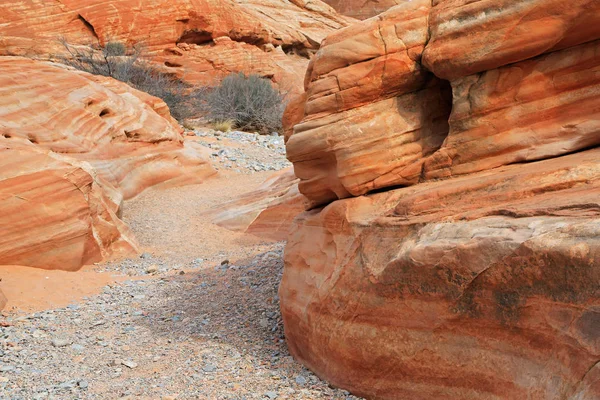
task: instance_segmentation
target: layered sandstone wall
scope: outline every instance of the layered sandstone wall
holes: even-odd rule
[[[330,5],[340,13],[357,19],[363,20],[377,15],[397,5],[398,5],[411,0],[324,0],[324,2]]]
[[[0,3],[0,55],[14,55],[50,58],[66,53],[61,38],[74,45],[104,45],[110,41],[142,46],[149,57],[164,69],[195,85],[212,84],[231,72],[255,73],[270,78],[285,91],[297,92],[301,86],[302,76],[308,62],[308,55],[317,50],[322,39],[328,34],[349,24],[353,20],[339,15],[330,7],[319,1],[297,1],[291,2],[279,0],[260,1],[214,0],[145,0],[141,1],[119,0],[110,1],[90,0],[41,1],[33,0],[10,0]]]
[[[280,298],[288,345],[293,355],[322,377],[339,386],[370,399],[595,399],[600,397],[600,191],[600,74],[599,2],[590,1],[560,2],[549,0],[510,2],[437,0],[410,2],[329,36],[307,70],[305,93],[286,110],[287,157],[293,162],[300,190],[309,200],[309,210],[297,217],[288,241]]]
[[[179,126],[173,121],[164,102],[109,78],[99,77],[70,69],[60,65],[17,57],[0,57],[0,185],[0,264],[31,266],[50,269],[76,270],[82,266],[114,256],[135,253],[138,247],[130,231],[119,218],[122,201],[138,194],[150,186],[199,183],[216,173],[201,150],[184,142]]]

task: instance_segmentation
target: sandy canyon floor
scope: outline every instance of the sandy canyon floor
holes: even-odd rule
[[[284,244],[269,242],[250,235],[232,232],[212,224],[206,213],[225,202],[254,189],[273,172],[289,165],[285,159],[282,138],[239,133],[217,134],[199,132],[195,139],[212,149],[214,165],[220,169],[219,176],[200,185],[147,191],[125,204],[123,218],[133,229],[144,250],[141,257],[87,267],[75,273],[16,267],[0,267],[1,286],[9,298],[9,304],[0,318],[0,399],[298,399],[357,399],[346,392],[332,388],[291,358],[286,348],[279,308],[277,291],[283,268],[282,256]]]

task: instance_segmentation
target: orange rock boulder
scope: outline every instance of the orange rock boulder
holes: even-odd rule
[[[135,90],[120,82],[72,70],[60,65],[16,57],[0,57],[0,174],[0,230],[0,264],[12,264],[52,269],[76,270],[83,265],[113,256],[137,251],[135,241],[128,229],[118,217],[122,200],[134,196],[150,186],[198,183],[215,173],[200,148],[184,143],[179,126],[173,123],[165,104],[160,100]]]
[[[77,270],[83,265],[99,261],[111,256],[128,254],[137,252],[136,241],[129,229],[118,217],[122,196],[112,185],[97,176],[89,164],[50,152],[41,151],[34,146],[18,146],[12,149],[2,142],[0,150],[0,264],[30,266],[48,269]]]
[[[304,117],[294,128],[286,143],[288,157],[294,164],[295,173],[301,180],[299,187],[301,192],[309,198],[313,207],[336,199],[360,195],[383,187],[410,184],[418,181],[421,174],[423,159],[440,148],[448,132],[448,118],[451,103],[449,85],[433,77],[418,63],[427,41],[427,17],[431,7],[431,1],[417,0],[391,9],[379,16],[336,32],[326,39],[309,67],[304,105],[293,104],[294,110],[287,113],[288,118],[298,122],[301,113]]]
[[[190,144],[184,144],[179,125],[171,121],[166,105],[160,100],[131,88],[127,85],[108,78],[98,77],[54,64],[15,57],[1,57],[0,93],[3,105],[0,109],[0,141],[29,144],[82,161],[89,163],[99,176],[117,188],[127,198],[133,197],[148,187],[173,180],[180,182],[199,182],[215,173],[204,154]]]
[[[454,102],[449,122],[449,134],[442,148],[425,162],[423,178],[432,179],[485,170],[504,165],[550,158],[600,145],[600,41],[595,41],[536,57],[531,59],[452,81]]]
[[[298,219],[287,244],[283,280],[279,291],[287,341],[292,354],[325,380],[369,399],[550,399],[600,399],[597,365],[600,355],[600,150],[593,150],[523,166],[518,165],[444,181],[423,184],[364,197],[336,201],[323,209],[307,212]]]
[[[600,38],[600,3],[595,0],[574,0],[567,3],[561,0],[538,0],[524,1],[502,0],[434,0],[435,5],[430,16],[430,29],[431,37],[423,58],[424,65],[439,77],[449,80],[496,68],[546,53],[570,47]]]
[[[309,209],[295,220],[285,253],[285,268],[279,294],[287,341],[292,354],[326,381],[369,399],[535,400],[600,398],[600,79],[598,2],[436,0],[408,2],[328,36],[307,71],[305,93],[290,105],[285,116],[288,158],[293,162],[300,190],[310,200]]]

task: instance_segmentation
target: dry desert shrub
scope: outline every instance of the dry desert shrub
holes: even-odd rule
[[[168,106],[174,118],[181,122],[188,118],[196,116],[200,113],[203,107],[203,98],[204,88],[196,89],[187,84],[176,77],[158,70],[144,54],[143,46],[132,46],[128,47],[122,43],[109,41],[105,46],[97,48],[90,46],[77,46],[70,44],[63,40],[62,43],[67,50],[68,56],[58,58],[62,63],[92,74],[110,77],[126,83],[135,88],[162,99]]]
[[[220,122],[225,121],[232,121],[237,129],[256,131],[265,134],[281,131],[281,123],[285,104],[283,96],[274,88],[269,80],[256,75],[246,75],[240,73],[226,76],[219,85],[209,90],[206,96],[206,107],[210,118],[214,121]]]

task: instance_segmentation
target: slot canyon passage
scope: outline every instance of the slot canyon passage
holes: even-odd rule
[[[600,400],[600,2],[593,0],[411,0],[354,2],[306,0],[52,0],[7,0],[0,7],[0,399],[299,399]],[[269,98],[279,100],[251,123],[224,113]],[[217,95],[237,95],[216,115]],[[262,91],[239,95],[252,81]]]

